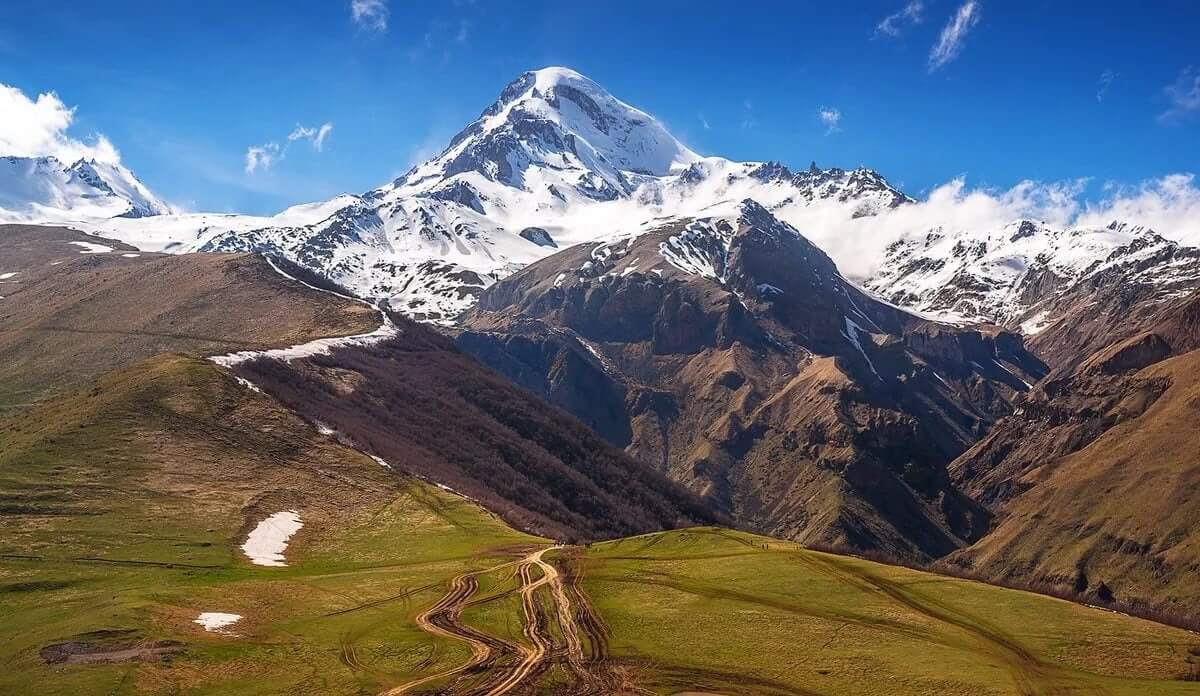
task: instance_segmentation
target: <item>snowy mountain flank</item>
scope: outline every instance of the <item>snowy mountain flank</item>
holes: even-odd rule
[[[1020,330],[1027,335],[1036,334],[1062,315],[1057,306],[1063,295],[1076,286],[1101,283],[1118,275],[1125,283],[1154,286],[1159,302],[1172,299],[1200,287],[1200,250],[1181,246],[1144,227],[1115,222],[1103,227],[1062,228],[1030,220],[1020,220],[996,229],[946,231],[940,228],[931,231],[922,239],[902,239],[889,246],[880,272],[865,283],[865,287],[890,302],[955,323],[993,323]]]
[[[119,164],[83,158],[69,165],[52,156],[36,157],[0,156],[0,222],[68,222],[170,215],[175,211],[150,191],[131,171]]]
[[[52,161],[6,158],[0,186],[0,214],[13,220],[66,222],[149,251],[257,251],[284,256],[374,301],[383,301],[417,319],[446,323],[473,305],[484,289],[531,263],[579,243],[602,243],[640,235],[672,221],[707,217],[749,198],[801,231],[834,221],[870,219],[915,201],[871,169],[808,168],[796,172],[779,163],[740,162],[700,155],[686,147],[652,116],[614,97],[591,79],[566,68],[552,67],[521,74],[437,156],[373,191],[294,207],[272,216],[173,213],[122,167],[80,163],[65,168]],[[906,237],[888,247],[877,274],[859,280],[869,290],[894,303],[943,321],[996,323],[1032,331],[1050,321],[1048,299],[1091,274],[1125,261],[1141,267],[1151,253],[1170,256],[1169,283],[1190,285],[1198,274],[1195,263],[1157,252],[1174,244],[1148,230],[1115,223],[1111,228],[1062,230],[1031,221],[1018,221],[997,230],[933,229],[922,239]]]

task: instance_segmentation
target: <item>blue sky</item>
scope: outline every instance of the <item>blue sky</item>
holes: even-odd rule
[[[1200,167],[1200,2],[1102,3],[1084,10],[1077,3],[982,0],[927,0],[905,16],[906,0],[853,3],[846,9],[827,2],[504,2],[483,0],[436,3],[366,0],[356,22],[350,0],[295,2],[159,2],[54,3],[6,0],[0,8],[0,81],[32,97],[51,90],[76,111],[70,133],[79,139],[100,132],[120,149],[122,161],[165,198],[193,209],[270,213],[288,205],[376,187],[437,150],[493,100],[503,85],[526,69],[563,64],[590,76],[619,97],[661,118],[682,141],[701,153],[746,160],[778,159],[792,165],[872,166],[915,195],[963,174],[973,186],[1007,188],[1024,179],[1059,181],[1089,177],[1096,192],[1106,181],[1128,184]],[[313,136],[300,138],[269,166],[246,172],[246,149],[276,143],[281,150],[298,125],[314,129],[332,124],[318,152]],[[940,62],[930,56],[947,31],[947,38]],[[833,129],[820,113],[839,114]],[[881,21],[898,12],[898,18],[879,31]],[[948,31],[957,16],[961,32]]]

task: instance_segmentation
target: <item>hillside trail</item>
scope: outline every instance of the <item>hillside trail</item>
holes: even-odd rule
[[[519,647],[470,627],[462,622],[461,615],[478,589],[478,576],[511,567],[517,561],[509,561],[495,566],[458,575],[450,580],[449,588],[439,601],[416,617],[415,621],[422,630],[431,635],[467,643],[471,651],[471,657],[465,662],[455,667],[411,681],[383,692],[383,696],[398,696],[425,684],[459,674],[495,661],[503,655],[518,652]]]
[[[556,546],[538,549],[517,560],[457,576],[451,580],[449,589],[439,601],[416,618],[418,626],[431,635],[466,643],[471,650],[469,659],[455,667],[407,683],[384,692],[384,696],[398,696],[435,681],[476,671],[488,671],[484,683],[469,686],[447,685],[440,693],[463,693],[498,696],[529,688],[557,662],[564,662],[575,680],[569,693],[598,695],[623,692],[628,686],[622,675],[610,669],[607,663],[607,630],[571,574],[568,585],[558,567],[544,559],[545,553],[565,548]],[[473,602],[479,576],[513,566],[520,584],[517,590],[521,598],[523,642],[514,644],[469,627],[461,619],[463,610]],[[554,637],[549,630],[550,612],[558,626],[560,635]],[[550,596],[549,612],[539,597],[544,587]],[[585,644],[592,646],[593,657],[588,657]],[[511,654],[515,660],[505,660]]]

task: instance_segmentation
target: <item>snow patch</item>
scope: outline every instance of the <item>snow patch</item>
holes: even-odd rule
[[[263,393],[259,387],[249,380],[243,377],[234,375],[235,379],[237,383],[252,391],[259,393]]]
[[[1049,311],[1043,310],[1033,316],[1020,324],[1020,329],[1022,333],[1028,336],[1035,335],[1043,330],[1052,323],[1048,318]]]
[[[84,248],[78,253],[83,254],[100,254],[112,252],[114,248],[97,243],[78,241],[72,241],[68,243],[70,244]]]
[[[17,275],[19,272],[6,272],[4,273],[0,273],[0,280],[7,280]]]
[[[243,617],[237,614],[220,612],[203,612],[192,622],[202,626],[205,631],[233,635],[233,634],[225,629],[241,620]]]
[[[141,255],[140,254],[134,253],[125,253],[120,255],[124,258],[137,258]]]
[[[871,370],[877,378],[882,379],[863,347],[859,338],[859,332],[863,330],[860,326],[848,317],[844,317],[845,326],[845,330],[842,334],[857,350],[863,356]]]
[[[275,513],[262,521],[251,532],[241,548],[253,564],[265,566],[282,567],[287,565],[284,555],[290,538],[303,526],[299,513],[294,509]]]

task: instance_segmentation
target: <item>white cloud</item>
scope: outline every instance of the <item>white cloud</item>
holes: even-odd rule
[[[0,83],[0,155],[36,157],[53,156],[69,164],[83,157],[109,163],[119,163],[120,154],[109,140],[101,134],[93,134],[89,144],[68,134],[74,118],[75,109],[64,104],[54,92],[39,94],[35,100],[27,97],[20,89]]]
[[[381,32],[387,29],[389,10],[386,0],[351,0],[351,7],[352,18],[355,23],[364,28]]]
[[[930,230],[940,227],[947,231],[997,228],[1018,219],[1035,219],[1061,226],[1103,226],[1115,220],[1148,226],[1165,237],[1184,244],[1200,245],[1200,189],[1193,174],[1175,174],[1125,187],[1107,186],[1098,200],[1085,200],[1087,179],[1055,182],[1024,181],[1006,190],[969,188],[961,177],[933,189],[925,199],[875,216],[852,219],[845,208],[835,203],[819,204],[797,210],[786,218],[816,245],[827,252],[847,276],[861,280],[875,273],[889,243],[906,238],[923,238]]]
[[[1159,115],[1159,120],[1165,122],[1179,121],[1189,116],[1200,112],[1200,71],[1193,66],[1188,66],[1180,74],[1176,81],[1164,89],[1169,105],[1169,109]]]
[[[924,3],[920,0],[911,0],[900,10],[886,17],[877,24],[875,31],[875,36],[884,35],[894,37],[899,36],[906,26],[922,23],[923,17]]]
[[[292,143],[301,140],[308,140],[316,152],[322,152],[325,141],[333,129],[333,123],[327,122],[318,127],[306,127],[298,124],[287,136],[282,147],[275,140],[261,145],[251,146],[246,150],[244,170],[246,174],[269,171],[274,165],[286,159],[287,155]]]
[[[1102,102],[1110,88],[1117,75],[1112,69],[1107,69],[1101,73],[1098,82],[1098,87],[1096,95],[1096,99],[1098,103]]]
[[[328,122],[316,128],[306,127],[299,125],[288,135],[287,139],[290,143],[300,139],[306,139],[310,140],[314,149],[318,152],[323,151],[324,142],[327,137],[333,128],[333,124]]]
[[[980,14],[980,5],[978,0],[967,0],[954,14],[943,29],[937,42],[931,50],[929,58],[929,68],[930,72],[934,71],[953,60],[959,55],[968,32],[979,22]]]
[[[1200,191],[1193,173],[1179,173],[1143,182],[1133,186],[1108,186],[1109,197],[1098,203],[1084,206],[1076,220],[1076,224],[1104,224],[1116,220],[1146,225],[1166,237],[1185,244],[1200,246]]]
[[[839,109],[832,107],[823,107],[818,110],[818,116],[820,120],[826,127],[826,135],[829,135],[840,130],[840,122],[842,115]]]
[[[282,150],[277,143],[272,142],[259,146],[252,146],[248,148],[246,153],[244,170],[246,174],[253,174],[257,171],[269,171],[278,160],[282,158]]]
[[[698,113],[697,116],[704,130],[710,130],[711,126],[705,115],[702,113]]]

